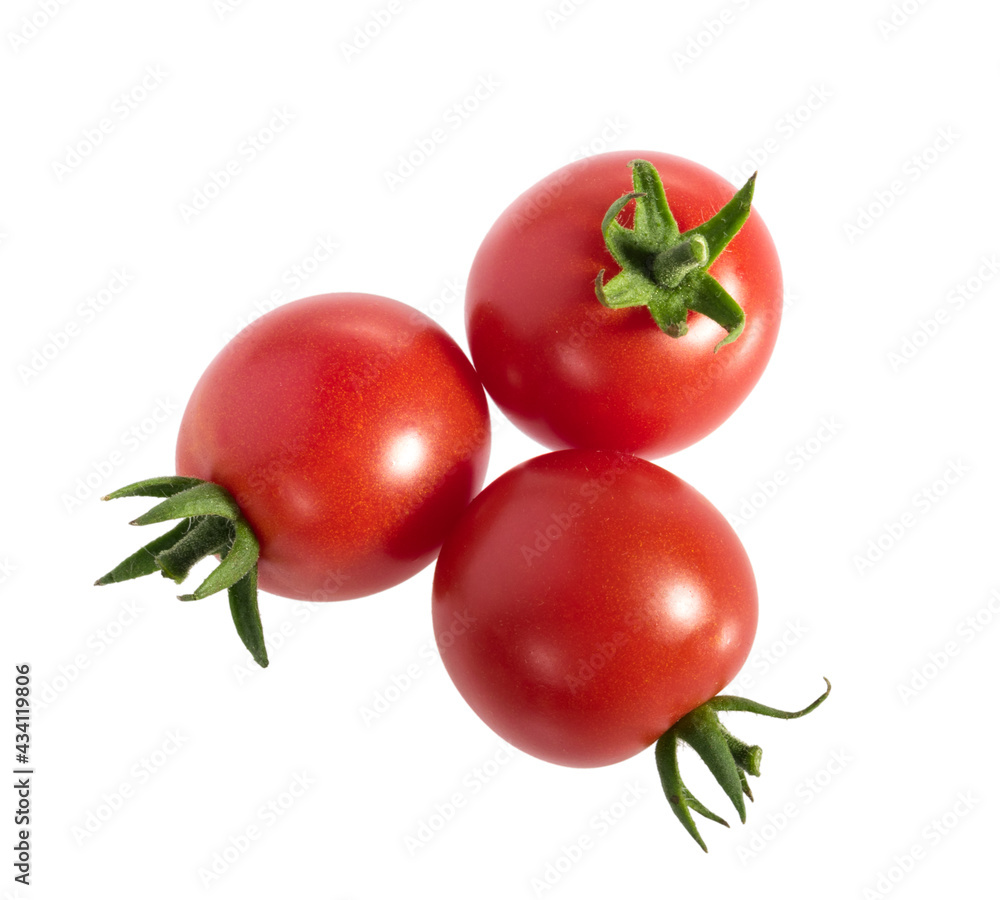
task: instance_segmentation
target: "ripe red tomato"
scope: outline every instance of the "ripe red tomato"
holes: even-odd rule
[[[485,395],[464,352],[441,327],[417,310],[385,297],[347,293],[316,296],[284,305],[262,317],[223,348],[196,385],[182,419],[176,450],[177,473],[219,484],[233,496],[260,543],[259,585],[268,592],[304,600],[338,600],[368,595],[401,582],[427,565],[484,479],[491,435]]]
[[[706,271],[745,311],[745,328],[732,327],[728,339],[739,337],[712,353],[727,331],[699,312],[683,313],[668,331],[684,335],[670,338],[643,308],[605,308],[595,295],[595,280],[601,270],[604,288],[621,269],[606,246],[601,222],[612,204],[634,188],[630,162],[639,157],[656,167],[680,236],[714,216],[733,198],[734,190],[724,179],[698,164],[664,153],[614,152],[579,160],[555,172],[525,192],[505,210],[484,239],[471,268],[466,291],[466,322],[472,359],[489,394],[518,427],[547,446],[616,449],[654,458],[685,448],[714,430],[740,405],[761,376],[774,346],[781,317],[782,281],[776,249],[762,220],[755,210]],[[652,204],[654,190],[619,210],[616,221],[630,229],[639,218],[654,231],[661,226],[650,215],[637,216],[632,204]],[[653,256],[637,260],[638,272],[647,274],[656,267]],[[691,278],[705,279],[700,270],[680,282],[679,294],[690,293]]]
[[[604,451],[566,450],[537,457],[512,469],[486,487],[472,503],[442,547],[432,588],[434,629],[444,664],[460,693],[487,725],[509,743],[543,760],[570,766],[600,766],[626,759],[654,743],[681,718],[716,695],[737,673],[750,651],[757,623],[757,592],[752,568],[740,541],[721,513],[685,482],[652,463],[624,454]]]

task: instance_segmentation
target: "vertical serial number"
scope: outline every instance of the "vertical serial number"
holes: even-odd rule
[[[31,795],[33,770],[30,766],[31,734],[30,727],[31,719],[30,693],[31,689],[30,664],[16,665],[15,688],[14,775],[15,805],[14,812],[15,836],[13,865],[16,872],[14,881],[30,886],[31,868]]]

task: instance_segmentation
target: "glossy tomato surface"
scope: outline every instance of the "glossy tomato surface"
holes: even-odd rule
[[[266,314],[234,338],[207,368],[191,396],[181,424],[176,453],[177,473],[219,483],[235,497],[260,542],[259,583],[262,590],[293,598],[313,600],[345,599],[371,594],[401,582],[428,564],[485,477],[491,437],[486,398],[470,363],[454,340],[437,324],[413,308],[388,298],[363,294],[328,294],[295,301]]]
[[[676,339],[660,331],[646,308],[605,309],[595,297],[594,281],[602,268],[606,282],[620,270],[605,246],[600,224],[611,203],[632,189],[630,159],[646,159],[658,169],[668,201],[681,232],[703,223],[731,199],[737,188],[701,165],[664,153],[629,151],[597,155],[566,165],[525,192],[503,212],[483,241],[471,268],[466,291],[466,322],[471,356],[487,391],[516,426],[551,449],[567,447],[617,449],[654,459],[690,445],[714,430],[742,403],[762,374],[775,344],[781,317],[782,277],[774,244],[756,209],[708,270],[744,309],[747,324],[737,340],[713,352],[726,331],[700,313],[688,313],[689,333]],[[631,226],[631,204],[618,216],[623,225]]]
[[[435,573],[432,605],[435,634],[447,671],[471,708],[504,740],[541,759],[569,766],[600,766],[626,759],[654,743],[677,719],[717,694],[736,674],[749,653],[757,623],[757,593],[752,569],[739,539],[724,517],[697,490],[649,461],[609,451],[566,450],[540,456],[519,465],[488,485],[469,507],[441,550]]]

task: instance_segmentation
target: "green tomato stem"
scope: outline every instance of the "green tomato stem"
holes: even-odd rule
[[[827,686],[826,691],[804,709],[791,712],[779,710],[742,697],[719,695],[691,711],[675,723],[656,743],[655,758],[664,792],[677,818],[700,847],[707,852],[707,847],[696,827],[692,812],[728,826],[724,820],[710,811],[688,791],[680,775],[677,759],[677,747],[681,741],[690,745],[702,759],[733,804],[742,822],[746,820],[744,795],[753,801],[746,775],[760,776],[761,747],[748,745],[733,736],[720,722],[718,713],[725,711],[744,711],[779,719],[793,719],[809,714],[827,699],[831,689],[830,680],[823,678]]]
[[[724,207],[708,220],[684,233],[680,232],[670,208],[658,173],[651,163],[643,160],[632,160],[634,190],[613,201],[602,221],[601,229],[607,248],[622,270],[605,283],[603,268],[598,274],[594,284],[596,296],[604,306],[614,309],[645,305],[662,331],[675,338],[687,333],[688,311],[695,311],[712,319],[727,330],[726,337],[716,345],[716,350],[738,338],[744,327],[745,316],[741,307],[707,271],[750,216],[756,172]],[[635,203],[634,224],[630,230],[622,226],[615,217],[631,202]]]
[[[703,236],[695,235],[690,239],[674,244],[659,252],[652,261],[651,270],[654,279],[657,283],[666,287],[675,288],[681,283],[688,273],[704,266],[709,256],[708,245]]]
[[[255,661],[263,667],[269,665],[257,600],[257,568],[260,544],[232,496],[220,485],[193,478],[170,476],[141,481],[113,492],[102,499],[142,496],[163,498],[160,503],[131,523],[138,526],[180,519],[180,523],[133,554],[97,581],[97,585],[116,583],[159,572],[178,583],[182,583],[196,563],[210,556],[219,555],[222,561],[193,593],[180,596],[180,600],[197,600],[223,590],[228,590],[232,618],[238,634]]]
[[[184,581],[195,564],[206,557],[219,553],[233,540],[229,521],[219,516],[202,516],[185,520],[190,523],[189,529],[176,543],[157,554],[155,564],[165,576],[179,584]]]

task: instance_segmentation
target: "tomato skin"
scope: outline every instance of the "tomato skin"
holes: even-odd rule
[[[606,310],[595,297],[594,280],[602,268],[608,281],[620,270],[604,244],[600,224],[610,204],[632,188],[630,159],[650,161],[658,171],[680,231],[702,224],[731,199],[736,188],[706,168],[672,154],[623,150],[578,160],[556,171],[525,192],[504,211],[482,242],[471,269],[466,290],[466,323],[471,357],[489,394],[516,425],[545,446],[616,449],[653,459],[683,449],[713,431],[741,404],[760,377],[773,351],[781,318],[782,276],[773,242],[757,210],[708,270],[744,309],[747,323],[740,338],[713,353],[725,330],[700,314],[688,313],[689,332],[679,339],[666,336],[644,308]],[[630,226],[631,206],[626,208],[619,220]]]
[[[434,629],[445,666],[460,693],[484,722],[505,740],[540,759],[569,766],[601,766],[626,759],[648,747],[681,717],[716,694],[736,675],[749,653],[757,625],[757,589],[748,557],[729,523],[704,497],[676,476],[643,459],[605,451],[568,450],[542,455],[517,466],[487,486],[472,503],[443,546],[435,572],[433,596]]]
[[[490,428],[485,395],[467,357],[446,332],[422,313],[395,300],[367,294],[327,294],[299,300],[269,312],[230,342],[209,365],[192,393],[181,423],[176,452],[177,473],[218,483],[232,493],[260,542],[259,581],[261,589],[287,597],[310,600],[348,599],[375,593],[405,580],[433,560],[446,534],[484,481],[490,445]]]

